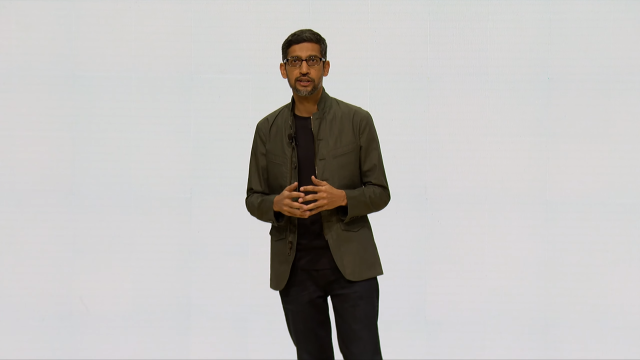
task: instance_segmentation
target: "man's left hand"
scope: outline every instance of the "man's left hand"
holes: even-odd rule
[[[321,211],[329,210],[341,206],[347,205],[346,193],[342,190],[336,189],[325,181],[321,181],[312,176],[312,181],[316,186],[305,186],[299,189],[302,192],[316,192],[315,194],[307,195],[302,198],[299,198],[298,202],[301,203],[316,199],[316,202],[305,206],[304,211],[309,211],[309,216],[313,215]]]

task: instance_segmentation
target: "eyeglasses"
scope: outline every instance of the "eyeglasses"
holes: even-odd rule
[[[298,67],[302,66],[302,62],[305,61],[309,67],[314,67],[319,66],[322,62],[326,60],[325,58],[322,58],[314,56],[311,56],[305,59],[304,59],[297,57],[292,57],[284,59],[284,62],[287,64],[291,67]]]

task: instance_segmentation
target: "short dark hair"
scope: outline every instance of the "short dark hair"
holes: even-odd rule
[[[325,39],[318,33],[313,30],[309,29],[302,29],[297,31],[296,31],[288,36],[282,45],[282,58],[283,62],[287,58],[288,52],[291,47],[299,44],[308,42],[310,43],[314,43],[320,46],[321,50],[321,57],[327,59],[327,44]]]

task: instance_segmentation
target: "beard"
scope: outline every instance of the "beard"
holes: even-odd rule
[[[311,79],[312,83],[312,85],[311,89],[307,90],[300,89],[296,88],[297,80],[298,79],[294,80],[293,84],[289,84],[292,90],[296,95],[303,96],[310,96],[316,93],[322,84],[322,83],[321,79],[319,83],[316,83],[315,80]]]

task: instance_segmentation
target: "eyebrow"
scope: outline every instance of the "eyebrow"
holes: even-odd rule
[[[311,56],[310,54],[307,58],[311,57],[322,58],[322,56],[313,54]],[[302,58],[301,56],[297,55],[291,55],[293,56],[289,56],[289,58]]]

